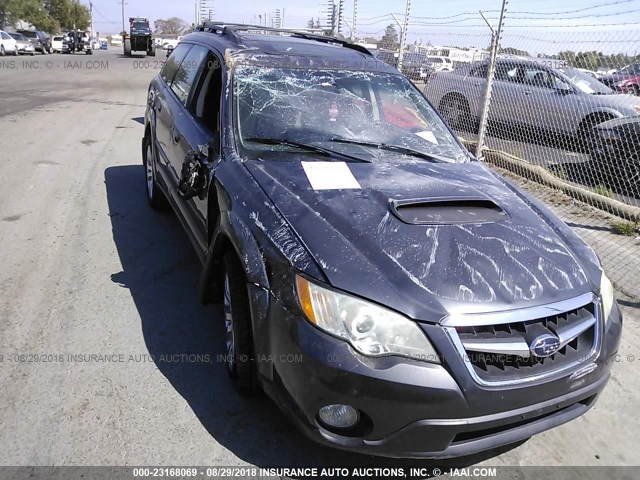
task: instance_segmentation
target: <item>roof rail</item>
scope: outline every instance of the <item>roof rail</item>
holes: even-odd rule
[[[239,36],[235,33],[240,32],[250,32],[252,31],[287,34],[293,37],[316,41],[329,44],[337,44],[343,47],[352,49],[368,55],[373,55],[367,48],[353,43],[347,40],[329,36],[319,35],[293,29],[278,28],[246,24],[239,24],[210,21],[206,21],[196,27],[195,31],[214,33],[232,37],[235,42],[239,42]]]

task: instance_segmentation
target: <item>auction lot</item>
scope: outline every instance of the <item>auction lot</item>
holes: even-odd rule
[[[0,57],[0,135],[3,159],[0,168],[0,362],[0,464],[7,465],[250,465],[261,466],[426,464],[365,457],[321,447],[303,437],[268,398],[246,399],[234,392],[222,362],[215,360],[223,351],[223,323],[219,307],[201,307],[196,296],[200,265],[174,214],[154,212],[147,207],[140,144],[148,83],[162,66],[164,51],[154,58],[123,56],[118,48],[88,56],[57,55],[29,58]],[[633,465],[638,463],[640,391],[637,380],[640,363],[640,318],[638,302],[623,300],[621,305],[626,316],[619,361],[613,368],[613,377],[596,406],[583,417],[510,448],[448,463],[459,465]]]

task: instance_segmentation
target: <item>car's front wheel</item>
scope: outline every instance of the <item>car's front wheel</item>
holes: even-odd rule
[[[242,265],[233,251],[228,251],[224,256],[224,311],[226,355],[226,366],[231,379],[239,393],[247,395],[255,394],[259,390],[256,373],[254,358],[251,315],[246,277]]]
[[[154,158],[152,144],[149,135],[145,138],[144,159],[147,199],[150,206],[156,210],[165,210],[169,207],[168,202],[163,192],[158,187],[156,179],[156,168]]]
[[[5,56],[5,49],[3,45],[0,45],[0,56]]]

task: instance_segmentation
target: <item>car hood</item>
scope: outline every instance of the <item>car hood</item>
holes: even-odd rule
[[[597,95],[588,95],[587,97],[594,104],[605,107],[614,108],[620,112],[625,116],[637,115],[638,113],[637,107],[640,107],[640,97],[628,94],[621,94],[611,93],[613,94]]]
[[[312,255],[331,285],[396,309],[417,320],[436,321],[451,313],[496,311],[555,302],[592,291],[594,287],[590,280],[598,269],[597,260],[582,241],[563,223],[547,212],[543,212],[516,189],[479,163],[457,164],[435,164],[424,162],[400,164],[382,164],[348,163],[347,167],[361,188],[330,190],[313,189],[301,162],[247,161],[245,165]],[[433,223],[424,224],[414,221],[412,212],[419,216],[425,213]],[[474,214],[482,220],[472,224]],[[410,214],[400,215],[401,210],[407,208]],[[498,208],[477,208],[493,204]]]

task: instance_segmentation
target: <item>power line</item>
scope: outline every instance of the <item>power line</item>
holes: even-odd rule
[[[623,15],[640,12],[640,9],[636,9],[630,10],[625,11],[594,15],[582,15],[576,16],[560,17],[556,19],[558,20],[572,19],[593,18],[609,17]],[[518,17],[512,19],[517,20],[529,20],[533,19],[538,20],[550,20],[545,17]]]
[[[638,0],[615,0],[617,1],[595,5],[578,9],[570,10],[555,12],[542,12],[520,11],[514,11],[510,14],[527,14],[550,15],[560,15],[572,13],[577,13],[591,10],[607,6],[609,6],[636,2]]]

